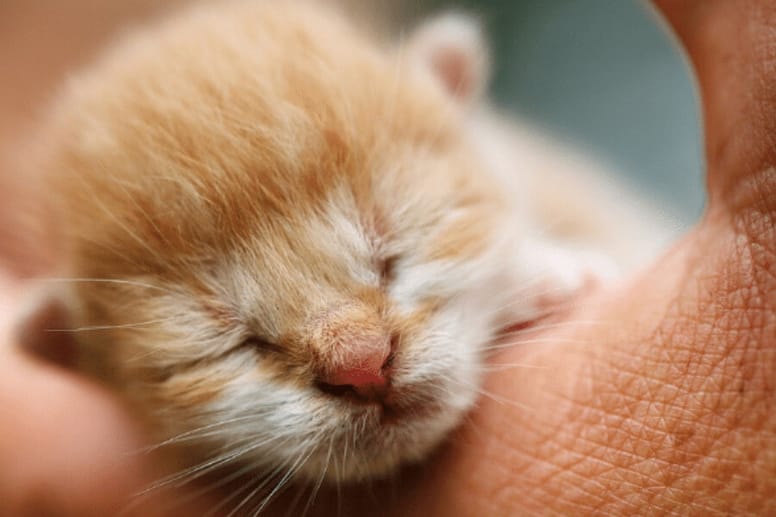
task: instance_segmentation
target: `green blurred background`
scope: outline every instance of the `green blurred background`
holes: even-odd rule
[[[660,18],[646,2],[627,0],[428,0],[420,2],[406,2],[404,14],[411,19],[451,7],[457,7],[478,14],[487,26],[495,56],[493,95],[499,105],[590,152],[617,171],[625,174],[638,190],[663,205],[685,226],[694,222],[703,210],[704,198],[700,126],[697,99],[689,68]]]

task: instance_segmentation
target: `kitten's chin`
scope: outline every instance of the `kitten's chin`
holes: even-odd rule
[[[317,482],[321,480],[331,483],[356,482],[389,477],[402,467],[424,461],[449,437],[475,403],[478,391],[472,387],[479,384],[475,368],[460,368],[450,367],[445,374],[427,375],[424,379],[414,371],[408,371],[401,377],[397,377],[395,386],[381,402],[364,405],[329,400],[330,424],[325,425],[329,430],[314,453],[300,470],[300,477]],[[464,364],[460,361],[453,361],[454,366]]]
[[[298,478],[303,481],[335,483],[354,483],[388,477],[404,466],[419,463],[428,458],[460,422],[465,411],[457,408],[416,408],[415,412],[408,408],[372,407],[354,413],[353,418],[339,419],[338,430],[323,439],[319,447],[299,469]]]

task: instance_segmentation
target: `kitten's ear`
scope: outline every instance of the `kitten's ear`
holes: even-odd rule
[[[74,367],[76,362],[76,346],[72,326],[72,314],[66,293],[62,290],[48,286],[31,289],[23,303],[23,308],[17,319],[15,329],[17,342],[25,351],[45,360],[67,367]]]
[[[479,98],[485,90],[489,79],[490,59],[489,51],[480,21],[473,16],[456,12],[449,12],[437,16],[421,24],[408,38],[405,51],[409,52],[411,58],[428,68],[444,87],[446,91],[458,101],[467,104]]]

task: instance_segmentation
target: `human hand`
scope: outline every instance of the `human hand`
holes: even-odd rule
[[[700,81],[706,127],[709,207],[701,223],[654,266],[626,284],[587,298],[564,324],[530,335],[532,343],[503,351],[496,362],[536,365],[491,372],[479,407],[449,445],[429,465],[409,472],[396,482],[321,494],[316,510],[323,514],[376,514],[375,506],[385,515],[483,515],[611,513],[776,514],[776,468],[776,168],[776,88],[776,71],[772,57],[776,52],[776,9],[766,0],[656,0],[687,49]],[[63,515],[109,515],[134,491],[156,477],[154,467],[134,457],[118,468],[115,463],[142,440],[120,405],[83,380],[38,365],[17,354],[0,352],[0,422],[14,422],[0,431],[0,464],[14,467],[0,469],[0,513],[13,515],[14,505],[43,495]]]
[[[669,514],[776,514],[776,212],[776,65],[776,6],[768,0],[656,0],[657,5],[682,40],[697,74],[702,94],[707,154],[709,207],[700,224],[655,265],[626,284],[586,300],[564,324],[530,337],[533,344],[511,348],[497,362],[538,365],[492,373],[486,386],[488,394],[452,444],[433,465],[394,490],[398,495],[386,515]]]

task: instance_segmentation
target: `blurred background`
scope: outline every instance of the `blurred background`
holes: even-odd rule
[[[477,13],[488,27],[495,56],[493,95],[498,105],[589,152],[629,179],[638,190],[671,213],[683,227],[693,223],[700,214],[704,203],[699,115],[690,71],[665,28],[645,0],[399,0],[375,3],[356,0],[346,0],[362,8],[378,5],[382,9],[395,10],[406,24],[433,12],[454,7]],[[0,129],[0,189],[8,193],[13,186],[4,179],[14,167],[7,159],[56,87],[70,71],[87,62],[119,32],[190,0],[0,0]],[[8,203],[1,210],[13,210]]]
[[[477,13],[488,28],[495,57],[493,95],[498,105],[592,154],[616,172],[624,174],[637,190],[668,210],[683,227],[692,224],[703,211],[704,197],[701,133],[698,102],[689,68],[667,28],[646,0],[430,0],[421,2],[405,1],[405,13],[411,19],[437,10],[454,7]]]

